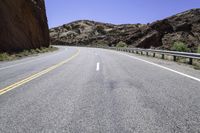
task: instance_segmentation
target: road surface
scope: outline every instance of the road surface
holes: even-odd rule
[[[70,47],[60,47],[59,51],[10,62],[0,62],[0,132],[5,133],[18,133],[29,132],[34,133],[38,132],[47,133],[53,132],[66,133],[200,133],[200,82],[198,77],[180,72],[171,68],[169,69],[164,66],[159,65],[132,55],[103,49]]]

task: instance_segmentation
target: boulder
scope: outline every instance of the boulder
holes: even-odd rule
[[[157,31],[163,35],[164,34],[168,33],[173,32],[173,27],[172,27],[167,19],[165,19],[161,21],[157,21],[151,24],[150,25],[151,28]]]
[[[153,31],[149,33],[141,38],[137,41],[137,47],[142,48],[146,48],[157,47],[161,45],[161,36],[158,31]]]

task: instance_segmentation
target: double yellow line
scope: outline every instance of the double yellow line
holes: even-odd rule
[[[0,89],[0,95],[4,94],[9,91],[14,89],[31,81],[51,71],[65,64],[76,57],[77,56],[78,56],[80,52],[79,48],[78,51],[72,56],[66,60],[63,61],[44,70],[35,74],[32,75],[24,79],[17,82],[2,89]]]

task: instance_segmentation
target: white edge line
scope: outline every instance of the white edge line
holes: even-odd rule
[[[96,71],[99,71],[100,69],[100,64],[101,63],[97,62]]]
[[[127,54],[122,53],[115,51],[113,51],[113,52],[126,56],[134,59],[137,60],[150,64],[163,69],[170,71],[175,73],[186,77],[197,81],[200,82],[200,79],[189,75],[183,73],[172,69],[158,64],[148,61],[135,57]]]

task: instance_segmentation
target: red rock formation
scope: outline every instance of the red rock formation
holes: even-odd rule
[[[4,51],[11,52],[20,51],[25,49],[29,49],[41,47],[45,47],[49,46],[49,33],[46,14],[44,0],[1,0],[0,3],[0,51]]]

